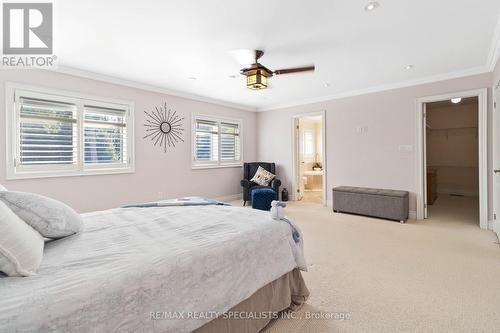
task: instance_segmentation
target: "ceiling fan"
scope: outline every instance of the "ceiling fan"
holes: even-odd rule
[[[300,72],[315,71],[315,65],[302,67],[283,69],[279,69],[272,71],[259,63],[258,60],[264,55],[264,51],[260,50],[255,50],[255,62],[249,67],[243,68],[239,73],[247,77],[247,88],[254,90],[267,89],[267,79],[275,75],[280,75],[296,73]]]

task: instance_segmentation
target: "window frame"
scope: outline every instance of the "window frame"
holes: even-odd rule
[[[5,95],[6,107],[6,179],[10,180],[17,179],[43,178],[73,176],[98,175],[135,173],[135,143],[134,130],[135,126],[134,111],[134,103],[130,101],[87,95],[74,92],[47,88],[16,83],[6,82],[6,91]],[[76,136],[78,140],[76,147],[77,153],[77,165],[54,165],[32,166],[28,165],[20,166],[17,161],[20,155],[19,132],[20,111],[18,101],[20,96],[71,103],[76,105]],[[128,161],[124,163],[103,165],[85,165],[84,136],[84,105],[91,105],[99,107],[107,107],[112,106],[125,110],[127,129],[126,137],[127,157]]]
[[[302,130],[302,152],[303,160],[306,162],[314,162],[316,153],[315,141],[314,136],[315,132],[314,129],[308,128]],[[310,134],[311,138],[311,142],[309,142],[311,145],[312,150],[310,154],[306,152],[306,148],[308,144],[307,140],[307,134]]]
[[[242,119],[239,119],[223,117],[207,115],[196,113],[192,113],[191,130],[191,159],[192,169],[202,169],[225,168],[234,168],[243,166],[243,123]],[[218,143],[219,147],[218,152],[218,161],[196,161],[196,124],[197,120],[202,120],[216,122],[218,126]],[[239,129],[240,153],[240,157],[239,161],[221,161],[221,136],[220,127],[221,123],[226,123],[237,124]]]

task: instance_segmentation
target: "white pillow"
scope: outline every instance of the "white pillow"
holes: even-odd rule
[[[258,184],[259,185],[264,186],[268,186],[271,181],[275,178],[275,175],[270,172],[259,166],[256,173],[255,174],[251,180],[253,182]]]
[[[34,274],[39,267],[42,260],[44,244],[44,240],[40,234],[23,221],[2,202],[0,202],[0,270],[9,276],[29,276]]]
[[[43,237],[55,239],[65,237],[77,233],[83,229],[83,221],[80,215],[67,205],[54,199],[31,193],[5,191],[7,192],[0,192],[0,200],[4,203],[18,216],[34,229],[40,233]]]

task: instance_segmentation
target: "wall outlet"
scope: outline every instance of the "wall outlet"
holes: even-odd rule
[[[413,146],[411,145],[399,145],[398,150],[401,152],[412,152],[413,150]]]

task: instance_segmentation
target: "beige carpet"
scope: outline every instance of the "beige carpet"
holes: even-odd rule
[[[305,312],[344,312],[350,315],[350,320],[302,319],[281,319],[273,322],[263,331],[267,333],[322,332],[500,332],[500,248],[497,237],[491,232],[481,230],[477,225],[476,204],[473,199],[441,196],[430,211],[431,219],[424,221],[410,221],[406,224],[344,214],[335,214],[330,210],[312,202],[291,203],[287,209],[288,215],[299,223],[304,233],[306,257],[308,261],[309,271],[304,275],[312,296],[300,313],[305,316]]]
[[[323,201],[323,191],[321,190],[317,191],[307,190],[303,192],[303,197],[301,201],[301,202],[316,203],[321,204]]]

